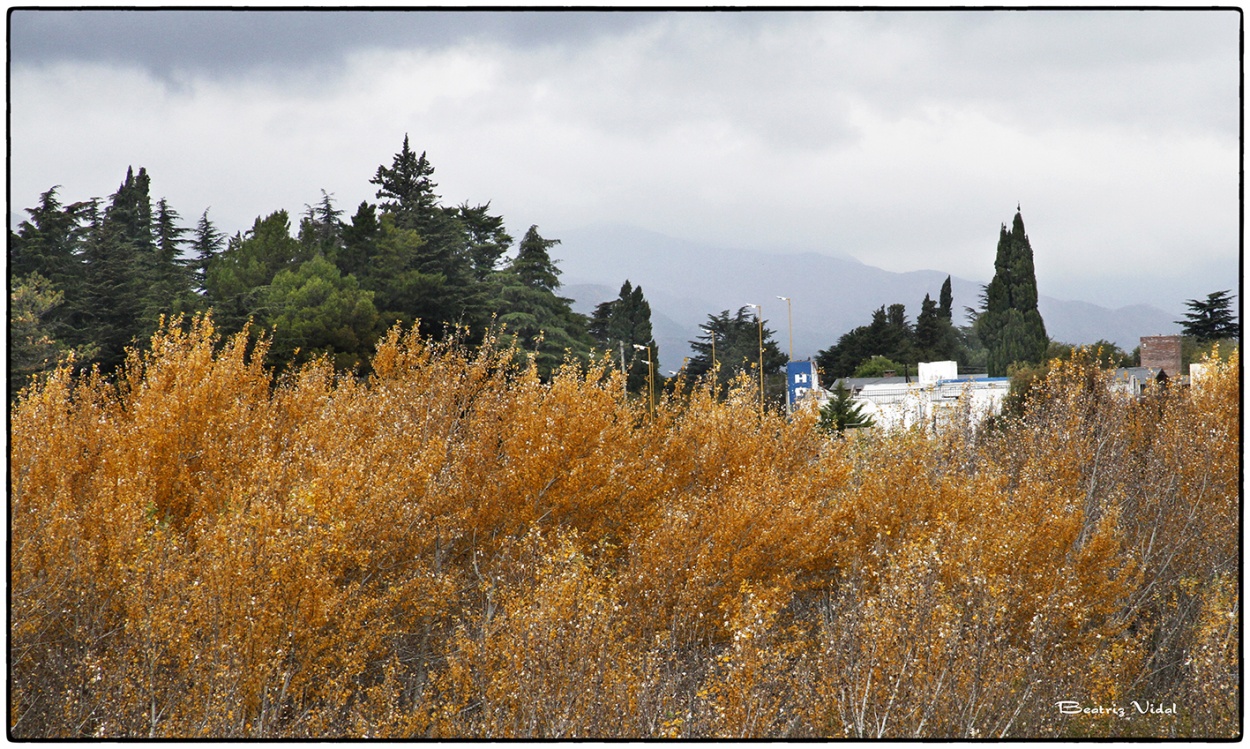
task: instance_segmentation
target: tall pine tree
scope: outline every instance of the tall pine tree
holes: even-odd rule
[[[191,246],[193,257],[193,277],[196,291],[201,294],[206,294],[206,282],[208,269],[216,257],[220,256],[225,243],[225,235],[217,229],[208,217],[208,209],[205,209],[197,223]]]
[[[505,326],[505,333],[516,337],[524,349],[534,352],[539,376],[548,377],[562,362],[567,354],[580,359],[586,359],[594,342],[587,332],[588,319],[572,310],[572,300],[558,295],[560,272],[548,251],[560,241],[542,238],[535,226],[531,226],[520,243],[517,255],[503,272],[495,274],[496,292],[500,312],[497,320]]]
[[[83,292],[75,302],[83,320],[84,333],[99,345],[98,361],[107,372],[123,361],[126,347],[136,340],[143,330],[144,292],[149,276],[148,257],[153,254],[152,206],[149,195],[150,179],[144,168],[137,173],[128,168],[126,178],[113,195],[102,217],[94,223],[84,254],[86,265]]]
[[[487,273],[478,273],[472,246],[474,231],[490,233],[485,211],[468,219],[476,225],[468,228],[458,209],[441,206],[432,177],[434,170],[423,151],[419,156],[413,152],[406,134],[401,151],[393,156],[391,167],[379,166],[371,183],[380,186],[377,192],[383,216],[391,216],[395,230],[414,232],[418,243],[413,253],[407,253],[402,272],[409,274],[411,283],[401,283],[412,290],[399,298],[380,287],[371,285],[361,276],[363,287],[378,291],[379,306],[397,313],[404,319],[420,320],[424,334],[441,337],[454,327],[467,327],[475,337],[484,331],[490,300],[482,280]],[[358,251],[348,248],[353,263],[359,260]]]
[[[201,299],[194,293],[195,281],[194,260],[185,259],[182,254],[183,236],[188,232],[187,228],[179,225],[180,215],[162,198],[157,202],[153,228],[153,243],[148,254],[141,258],[145,283],[142,293],[142,328],[139,335],[141,341],[146,341],[157,328],[160,317],[199,311]]]

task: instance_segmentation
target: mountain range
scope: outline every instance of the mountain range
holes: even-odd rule
[[[936,301],[947,273],[935,270],[892,272],[849,258],[813,253],[781,254],[701,244],[626,225],[600,224],[565,232],[551,252],[562,272],[560,294],[573,299],[575,310],[589,315],[599,303],[615,299],[625,279],[641,287],[651,306],[653,333],[658,346],[661,372],[676,370],[690,353],[689,342],[700,334],[699,326],[711,315],[728,309],[731,313],[748,304],[761,304],[766,327],[784,352],[790,347],[790,313],[793,320],[793,359],[804,360],[835,344],[841,335],[870,321],[872,311],[883,305],[903,302],[913,323],[926,293]],[[1178,333],[1177,315],[1143,303],[1112,309],[1082,301],[1067,301],[1040,294],[1039,307],[1051,339],[1077,345],[1106,339],[1131,352],[1142,336]],[[982,283],[952,276],[953,305],[957,324],[966,324],[964,307],[979,307]],[[778,296],[790,298],[791,310]]]

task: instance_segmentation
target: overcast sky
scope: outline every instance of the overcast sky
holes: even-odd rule
[[[1239,285],[1240,15],[1235,11],[1112,11],[470,12],[44,11],[9,13],[10,223],[54,184],[66,202],[113,193],[130,165],[149,169],[154,198],[165,197],[190,225],[204,212],[231,235],[280,207],[297,214],[327,191],[349,217],[361,200],[377,200],[369,178],[398,151],[406,132],[415,151],[427,151],[445,204],[489,202],[516,237],[536,223],[545,237],[599,222],[628,224],[697,242],[771,251],[808,251],[849,256],[889,270],[937,269],[984,283],[991,275],[998,230],[1021,205],[1044,295],[1116,306],[1142,301],[1179,312],[1185,300]]]

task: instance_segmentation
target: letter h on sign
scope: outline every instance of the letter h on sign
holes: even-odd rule
[[[787,401],[790,408],[802,400],[807,393],[815,386],[816,380],[815,363],[810,362],[788,362],[787,367]]]

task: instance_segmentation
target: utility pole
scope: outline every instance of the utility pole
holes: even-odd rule
[[[762,316],[762,307],[757,304],[749,304],[745,306],[754,307],[756,311],[758,327],[759,327],[759,380],[760,402],[760,412],[762,418],[764,414],[764,377],[763,354],[763,344],[762,335],[763,331]]]

